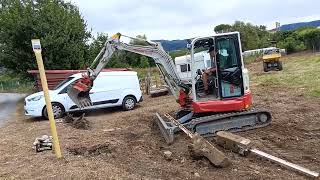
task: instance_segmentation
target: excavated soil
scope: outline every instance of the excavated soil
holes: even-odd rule
[[[205,159],[196,159],[192,157],[188,149],[190,141],[184,134],[178,133],[174,144],[168,146],[162,137],[155,123],[155,113],[171,112],[179,107],[172,96],[149,98],[145,96],[145,100],[133,111],[123,111],[118,108],[99,110],[88,112],[86,118],[90,123],[90,130],[76,129],[63,123],[57,123],[59,138],[63,155],[63,159],[56,159],[51,151],[36,153],[32,148],[32,144],[35,138],[50,132],[48,121],[37,119],[29,119],[21,115],[22,108],[18,107],[18,113],[0,131],[0,165],[0,179],[8,179],[12,178],[23,179],[137,179],[266,179],[308,179],[304,176],[286,169],[268,161],[254,156],[242,157],[229,151],[223,150],[232,161],[233,165],[226,168],[215,168]],[[243,136],[252,139],[259,149],[316,171],[320,171],[320,98],[314,98],[299,94],[292,89],[288,89],[272,86],[260,86],[252,82],[250,87],[254,93],[254,102],[256,107],[268,109],[272,113],[273,121],[271,125],[264,128],[238,133]],[[255,62],[248,66],[253,75],[261,75],[261,63]],[[171,151],[172,155],[169,160],[164,157],[164,151]]]

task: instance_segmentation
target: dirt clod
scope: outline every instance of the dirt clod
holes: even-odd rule
[[[194,176],[198,178],[200,177],[200,174],[196,172],[195,174],[194,172]]]
[[[111,145],[109,144],[99,144],[97,145],[90,146],[88,147],[84,146],[69,148],[67,149],[69,153],[75,155],[92,156],[104,155],[111,154],[113,148],[109,146]]]
[[[90,125],[89,126],[89,122],[85,117],[84,118],[85,114],[84,112],[80,117],[76,118],[74,118],[71,114],[67,114],[64,119],[64,122],[68,124],[77,129],[89,129]]]

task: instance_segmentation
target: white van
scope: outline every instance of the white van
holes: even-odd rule
[[[125,110],[132,110],[138,102],[142,102],[142,94],[140,88],[139,81],[137,76],[137,72],[131,71],[111,71],[109,72],[101,72],[98,76],[94,82],[93,88],[90,92],[90,97],[93,103],[93,106],[84,108],[85,109],[93,109],[120,106]],[[65,112],[75,111],[79,110],[78,106],[74,104],[67,94],[67,89],[69,85],[77,80],[82,77],[82,73],[78,73],[70,76],[59,84],[52,90],[49,91],[50,98],[52,103],[54,115],[55,118],[59,118],[63,116]],[[43,93],[42,91],[30,95],[25,98],[25,102],[24,107],[25,111],[25,115],[36,117],[43,117],[47,118],[47,113]]]
[[[180,78],[185,81],[191,81],[191,73],[190,64],[191,59],[190,55],[183,55],[185,56],[180,56],[175,58],[175,63],[177,72]],[[211,68],[211,62],[209,54],[207,51],[203,51],[194,54],[195,64],[196,69],[200,69],[200,70],[209,68],[210,66]]]

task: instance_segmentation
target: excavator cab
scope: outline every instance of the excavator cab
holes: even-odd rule
[[[237,33],[223,35],[219,35],[212,37],[206,37],[196,38],[191,42],[189,46],[191,57],[191,69],[192,73],[197,75],[193,78],[192,87],[192,97],[195,102],[199,101],[218,100],[226,99],[227,98],[240,97],[244,95],[243,72],[243,63],[241,53],[241,48],[239,44],[239,39]],[[202,50],[206,50],[210,55],[209,62],[212,64],[206,69],[200,70],[195,66],[194,55],[195,52],[201,51]],[[200,76],[201,70],[202,72]]]
[[[249,78],[248,71],[244,66],[240,38],[240,34],[236,32],[217,34],[213,36],[195,38],[189,43],[188,48],[190,52],[191,84],[191,90],[186,102],[189,102],[189,106],[184,106],[175,114],[178,121],[190,130],[204,136],[214,136],[219,131],[241,131],[263,127],[269,124],[271,120],[271,116],[268,111],[260,110],[251,110],[252,102],[252,97],[249,86]],[[167,143],[172,143],[174,139],[174,133],[179,130],[175,125],[163,118],[157,113],[159,128]],[[208,69],[201,70],[195,63],[194,54],[200,51],[207,51],[210,55],[211,67]],[[206,89],[202,86],[207,83]]]

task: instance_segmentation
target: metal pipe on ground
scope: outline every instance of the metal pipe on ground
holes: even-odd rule
[[[220,145],[227,149],[229,149],[241,155],[247,156],[250,152],[258,156],[266,159],[276,163],[282,166],[298,172],[308,176],[310,177],[319,178],[319,173],[295,164],[282,159],[271,155],[261,151],[253,147],[253,145],[250,140],[235,134],[229,132],[221,131],[217,133],[216,142]]]

